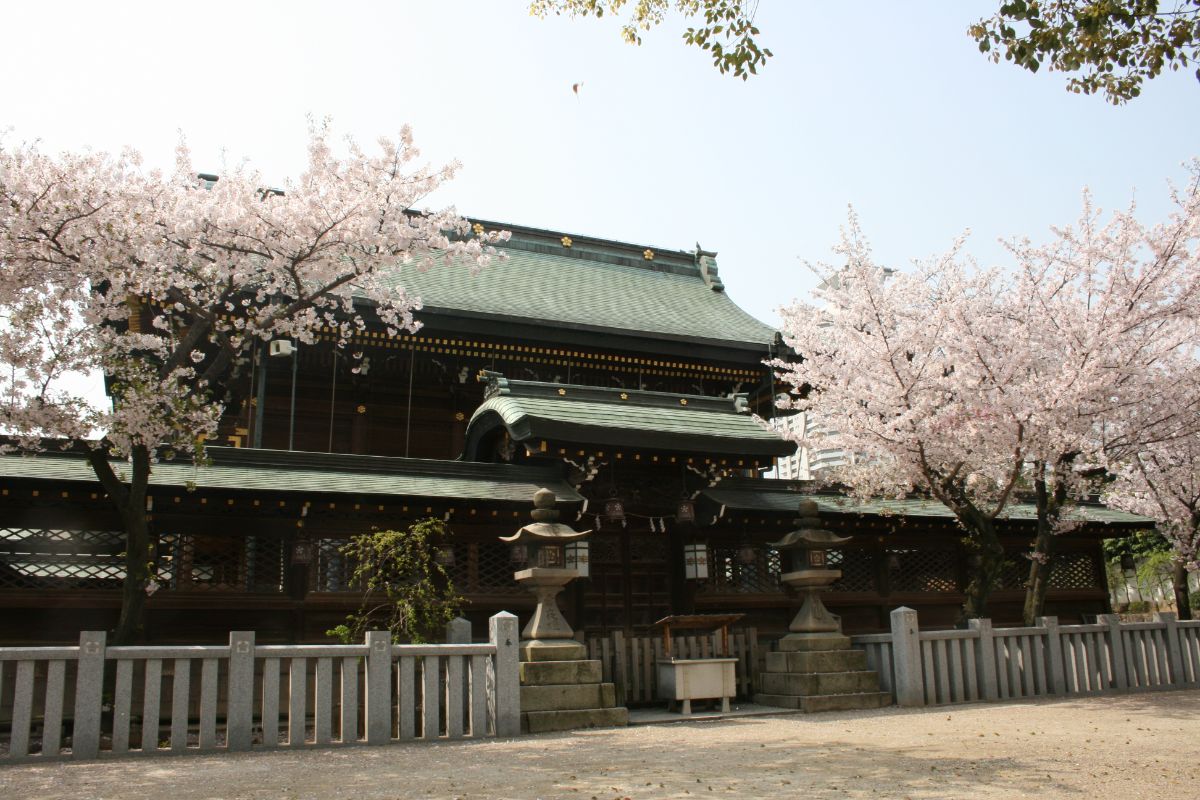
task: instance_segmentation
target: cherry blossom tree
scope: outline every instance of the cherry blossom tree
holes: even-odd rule
[[[322,326],[336,331],[340,346],[372,316],[393,332],[415,330],[419,300],[394,287],[396,270],[428,268],[436,262],[452,262],[475,269],[487,263],[507,234],[473,228],[452,210],[417,212],[414,208],[458,169],[416,166],[419,154],[406,127],[396,139],[382,138],[371,154],[349,140],[340,155],[331,144],[328,126],[311,126],[306,170],[274,190],[250,167],[237,167],[217,179],[199,180],[186,146],[180,145],[173,171],[146,170],[136,152],[45,154],[35,146],[0,143],[0,364],[0,424],[16,447],[34,450],[53,444],[83,450],[124,522],[127,541],[123,602],[115,638],[122,643],[140,637],[153,556],[147,524],[146,491],[153,464],[161,457],[201,457],[203,440],[214,433],[233,380],[255,343],[283,336],[311,344]],[[99,369],[104,375],[112,407],[95,407],[79,387],[78,376]]]
[[[1109,466],[1150,443],[1168,444],[1186,434],[1197,398],[1179,398],[1172,404],[1158,402],[1163,376],[1193,357],[1199,274],[1200,205],[1195,184],[1175,197],[1179,209],[1167,223],[1147,228],[1129,210],[1104,223],[1088,202],[1077,225],[1054,230],[1051,244],[1037,247],[1024,240],[1008,245],[1015,265],[1007,270],[980,270],[963,252],[961,239],[942,257],[916,264],[913,271],[891,273],[875,262],[853,215],[837,249],[840,265],[814,267],[823,280],[815,303],[799,303],[783,311],[783,335],[801,360],[774,364],[795,392],[785,405],[817,416],[823,424],[793,434],[803,446],[844,451],[848,463],[824,476],[863,496],[922,494],[945,503],[964,529],[973,564],[964,607],[966,617],[981,616],[1006,560],[995,524],[1017,497],[1033,499],[1038,512],[1024,612],[1028,622],[1042,613],[1057,535],[1072,527],[1071,503],[1094,492]]]
[[[1200,433],[1192,433],[1173,441],[1152,445],[1132,454],[1116,471],[1116,477],[1106,489],[1105,499],[1110,505],[1155,519],[1158,531],[1171,545],[1173,563],[1173,585],[1177,608],[1182,619],[1190,619],[1193,615],[1189,596],[1188,573],[1200,571]],[[1200,393],[1200,381],[1194,376],[1180,383],[1195,396]],[[1171,391],[1167,396],[1178,397],[1178,393]]]
[[[853,213],[835,250],[839,266],[814,265],[822,281],[814,303],[799,303],[782,310],[784,339],[801,359],[774,363],[781,378],[795,389],[786,406],[813,414],[821,423],[793,434],[802,446],[843,451],[846,464],[821,475],[862,497],[928,495],[942,502],[954,513],[964,531],[974,567],[966,593],[965,615],[981,617],[1005,561],[995,522],[1009,504],[1021,474],[1026,433],[1022,420],[1009,417],[1004,406],[989,401],[1017,367],[1004,357],[1009,338],[999,320],[997,275],[977,270],[956,242],[945,255],[917,265],[912,272],[892,272],[875,262]],[[978,353],[966,349],[968,330]],[[989,376],[988,369],[1000,370],[1000,376]]]
[[[1105,220],[1086,198],[1083,215],[1074,226],[1056,229],[1049,245],[1033,246],[1027,240],[1009,244],[1016,275],[1007,304],[1013,352],[1010,357],[1027,364],[1018,384],[1004,394],[1014,413],[1028,412],[1025,479],[1037,511],[1037,532],[1031,553],[1023,617],[1030,626],[1043,613],[1058,535],[1074,526],[1069,509],[1074,500],[1096,495],[1102,478],[1147,447],[1171,447],[1197,430],[1199,395],[1181,391],[1180,376],[1194,370],[1200,271],[1200,200],[1194,180],[1185,193],[1175,193],[1176,211],[1165,223],[1149,226],[1139,223],[1132,208]]]

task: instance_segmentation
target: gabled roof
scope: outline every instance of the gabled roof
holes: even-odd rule
[[[536,440],[691,453],[772,457],[791,454],[796,446],[756,423],[745,407],[745,397],[724,398],[511,380],[495,373],[486,373],[489,386],[484,403],[476,410],[467,427],[466,459],[481,458],[481,445],[502,428],[517,443]]]
[[[559,502],[582,502],[582,498],[556,470],[542,467],[301,452],[208,447],[209,464],[196,466],[189,462],[162,462],[153,466],[150,487],[167,487],[254,491],[277,493],[333,494],[502,501],[531,505],[534,492],[543,487],[553,491]],[[85,459],[79,454],[44,453],[36,455],[0,455],[0,477],[96,483],[96,476]],[[119,475],[122,465],[114,463]]]
[[[798,481],[761,479],[752,481],[727,480],[702,492],[702,496],[715,504],[729,509],[771,513],[796,513],[799,500],[810,499],[816,502],[820,513],[835,515],[849,514],[954,520],[954,514],[939,501],[915,498],[858,500],[850,497],[806,492]],[[1137,528],[1153,528],[1154,520],[1092,503],[1079,503],[1067,510],[1067,518],[1083,522]],[[1010,503],[1001,515],[1001,519],[1016,521],[1036,521],[1036,506],[1028,503]]]
[[[508,254],[507,260],[497,260],[476,275],[461,265],[437,266],[421,273],[416,267],[400,268],[391,280],[422,299],[425,314],[451,313],[630,336],[719,344],[761,351],[765,357],[776,336],[775,330],[746,313],[727,296],[717,272],[715,253],[672,251],[488,222],[485,227],[511,230],[513,237],[502,249]]]

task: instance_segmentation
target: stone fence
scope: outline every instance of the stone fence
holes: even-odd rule
[[[891,633],[853,636],[853,645],[867,651],[869,668],[879,672],[883,690],[892,692],[899,706],[919,706],[1051,696],[1091,695],[1144,690],[1200,688],[1200,621],[1177,621],[1175,613],[1158,613],[1152,622],[1122,623],[1116,615],[1100,615],[1096,624],[1059,625],[1056,617],[1041,617],[1035,627],[994,628],[988,619],[971,620],[967,630],[920,631],[916,611],[901,607],[891,613]]]
[[[469,644],[469,624],[458,619],[448,627],[449,645],[395,645],[386,631],[371,631],[360,645],[257,645],[253,632],[231,632],[228,646],[107,646],[104,632],[81,632],[79,646],[0,648],[0,700],[10,724],[7,747],[0,741],[0,763],[57,758],[88,759],[103,755],[139,755],[389,743],[404,740],[518,735],[519,729],[518,619],[502,612],[490,618],[488,643]]]

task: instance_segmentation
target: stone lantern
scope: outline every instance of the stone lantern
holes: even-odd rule
[[[533,522],[523,527],[514,536],[500,537],[502,542],[526,547],[529,567],[515,572],[514,577],[519,584],[529,589],[537,598],[536,610],[523,630],[519,649],[522,661],[559,661],[582,659],[586,652],[584,646],[573,639],[575,634],[557,606],[557,596],[568,583],[582,574],[576,569],[567,568],[565,562],[565,545],[581,542],[592,531],[578,532],[569,526],[558,522],[559,512],[555,509],[556,497],[552,491],[542,488],[534,494]]]
[[[816,502],[807,499],[800,502],[798,508],[799,515],[795,522],[798,527],[770,546],[788,554],[790,571],[781,575],[781,581],[805,594],[802,607],[788,627],[793,635],[841,633],[841,619],[830,613],[822,602],[819,592],[841,578],[841,571],[827,566],[827,549],[847,543],[851,537],[840,537],[822,528]]]
[[[759,675],[754,699],[757,704],[797,709],[807,712],[876,708],[891,704],[891,693],[880,691],[878,672],[869,669],[865,651],[853,648],[850,638],[841,633],[841,619],[826,610],[819,593],[841,577],[841,570],[828,568],[827,550],[850,541],[850,537],[840,537],[822,528],[817,504],[808,498],[798,504],[797,528],[770,546],[787,553],[790,570],[780,577],[783,582],[804,593],[802,607],[789,626],[790,633],[779,640],[775,651],[767,653],[765,668]]]

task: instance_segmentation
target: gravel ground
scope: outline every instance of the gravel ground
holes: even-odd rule
[[[0,767],[0,798],[87,798],[197,800],[204,798],[461,798],[582,798],[586,800],[717,797],[892,798],[1195,798],[1200,796],[1200,690],[1056,701],[748,718],[523,737],[518,739],[221,755],[163,757]]]

